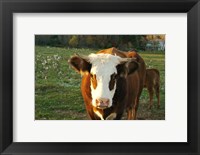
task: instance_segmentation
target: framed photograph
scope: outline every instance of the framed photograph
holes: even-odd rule
[[[199,114],[200,110],[198,93],[199,89],[198,81],[199,73],[199,28],[200,4],[199,0],[189,1],[184,0],[174,1],[137,1],[133,0],[123,1],[107,1],[97,0],[93,1],[47,0],[38,1],[34,0],[0,0],[0,19],[1,23],[0,30],[0,88],[0,111],[1,125],[0,147],[1,154],[112,154],[200,154],[200,131]]]
[[[133,119],[142,120],[165,120],[165,34],[143,35],[100,35],[35,35],[35,120],[122,120]],[[123,73],[120,69],[125,67],[125,65],[132,64],[133,70],[127,75]],[[132,109],[126,110],[132,105],[138,107],[134,114],[130,114]],[[135,97],[141,98],[139,103],[134,102],[134,96],[139,91]],[[81,66],[88,66],[92,65],[91,69],[85,70]],[[124,94],[131,92],[130,97],[126,99]],[[156,105],[152,104],[154,95],[156,96]],[[139,89],[136,85],[141,83],[145,83]],[[85,62],[85,64],[78,66],[76,65],[80,63]],[[126,84],[130,84],[131,88],[127,87]],[[128,51],[122,51],[118,49],[123,49]],[[135,79],[137,82],[131,84]],[[135,77],[139,74],[139,78]],[[131,71],[131,66],[128,67]],[[131,78],[126,80],[126,77]],[[126,102],[131,104],[126,104]]]

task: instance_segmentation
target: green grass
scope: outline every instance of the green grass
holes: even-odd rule
[[[89,49],[61,48],[40,46],[36,46],[35,49],[35,99],[35,120],[79,120],[88,119],[86,113],[84,103],[81,94],[80,88],[81,80],[81,76],[70,67],[67,62],[70,57],[76,53],[87,55],[91,53],[96,53],[98,50]],[[152,120],[156,120],[165,119],[165,83],[164,79],[165,75],[165,59],[163,53],[159,53],[139,52],[139,53],[144,59],[148,68],[156,68],[160,71],[161,79],[161,88],[160,93],[161,101],[161,105],[160,109],[156,109],[156,98],[154,98],[154,106],[150,111],[148,108],[148,99],[149,101],[148,93],[145,88],[140,99],[140,103],[138,111],[138,119]]]

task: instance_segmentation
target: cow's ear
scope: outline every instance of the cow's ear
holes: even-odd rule
[[[132,60],[129,61],[125,62],[124,62],[121,64],[117,65],[117,71],[120,77],[127,77],[128,75],[133,73],[138,69],[139,65],[136,61]]]
[[[85,73],[86,72],[90,72],[91,66],[91,65],[86,58],[82,58],[81,56],[75,55],[77,56],[73,56],[73,57],[68,60],[70,61],[68,61],[71,66],[77,71],[81,74]]]

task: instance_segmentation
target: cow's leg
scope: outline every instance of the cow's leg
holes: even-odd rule
[[[160,89],[159,85],[156,85],[155,89],[157,100],[157,105],[158,103],[157,107],[160,108]]]
[[[121,120],[123,113],[118,113],[120,114],[117,114],[116,118],[113,120]]]
[[[139,104],[139,98],[138,96],[135,100],[135,101],[133,109],[133,119],[136,120],[137,118],[137,112]]]
[[[127,118],[128,120],[132,120],[133,118],[133,110],[132,109],[134,108],[130,107],[127,109]]]
[[[153,93],[154,95],[153,88],[151,87],[146,88],[148,89],[149,97],[149,107],[147,108],[151,109],[153,104]]]
[[[126,108],[127,112],[127,119],[129,120],[133,120],[133,119],[135,116],[135,110],[133,110],[136,105],[137,101],[136,103],[136,97],[134,94],[133,96],[126,100],[130,101],[129,102]]]
[[[130,120],[136,119],[136,110],[137,104],[137,100],[135,99],[132,103],[127,109],[127,113],[128,117],[127,116],[128,120]]]
[[[133,120],[136,120],[137,116],[137,112],[136,108],[133,108]]]

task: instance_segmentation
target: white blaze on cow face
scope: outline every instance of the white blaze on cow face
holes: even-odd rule
[[[92,104],[93,106],[97,107],[97,100],[100,99],[107,99],[109,100],[108,107],[111,107],[112,105],[112,100],[115,93],[116,87],[116,81],[114,87],[111,91],[109,88],[109,83],[111,79],[111,75],[115,73],[116,74],[117,74],[117,70],[116,66],[120,63],[120,57],[109,54],[90,54],[89,56],[89,60],[92,65],[92,67],[90,73],[94,75],[95,75],[96,80],[97,84],[96,88],[94,88],[91,81],[91,86]]]

